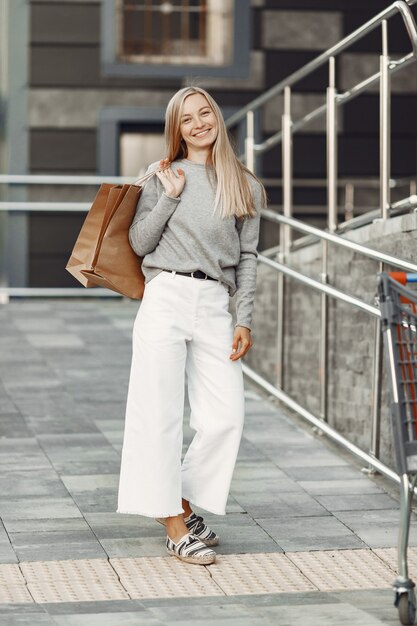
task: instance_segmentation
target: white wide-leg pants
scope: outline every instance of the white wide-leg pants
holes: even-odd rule
[[[231,482],[242,433],[244,417],[244,393],[241,361],[230,361],[234,329],[231,315],[228,310],[229,297],[224,285],[217,281],[197,279],[162,271],[148,283],[133,328],[133,353],[128,392],[120,474],[117,512],[156,517],[174,516],[183,513],[181,497],[214,514],[224,515]],[[196,432],[182,462],[185,372],[187,374],[188,392],[191,409],[190,425]]]

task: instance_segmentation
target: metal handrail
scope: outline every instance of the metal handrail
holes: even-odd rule
[[[385,9],[352,33],[292,74],[246,105],[229,117],[226,121],[227,126],[230,127],[243,120],[248,112],[256,110],[275,96],[283,92],[285,87],[289,87],[298,82],[316,70],[327,62],[333,57],[361,39],[373,30],[385,20],[391,17],[399,12],[403,18],[413,49],[414,55],[417,55],[417,26],[412,13],[409,7],[417,3],[417,0],[407,0],[407,3],[402,0],[398,0]]]
[[[103,183],[118,184],[132,184],[139,177],[111,176],[83,175],[70,175],[26,174],[22,175],[0,174],[0,184],[4,184],[23,185],[27,184],[68,185],[99,185]]]
[[[377,83],[380,77],[380,71],[376,73],[364,80],[345,92],[336,94],[335,99],[336,106],[341,106],[365,92],[368,88]],[[297,120],[292,122],[292,132],[295,132],[303,128],[315,120],[326,114],[327,110],[327,104],[323,104],[307,114],[303,117]],[[256,153],[262,154],[282,141],[283,135],[283,131],[278,131],[260,144],[254,144],[253,148]],[[404,57],[395,61],[390,61],[388,66],[391,73],[394,73],[410,64],[415,62],[416,58],[417,52],[413,51]]]
[[[6,211],[11,212],[15,211],[36,212],[77,212],[88,211],[91,207],[91,203],[81,202],[45,202],[23,201],[20,202],[16,201],[2,201],[0,204],[0,211]]]
[[[72,175],[48,175],[30,174],[22,175],[0,174],[0,184],[11,185],[70,185],[79,186],[100,185],[101,183],[120,184],[131,184],[136,180],[134,177],[85,175],[76,176]],[[338,179],[338,185],[352,184],[361,188],[373,188],[379,187],[379,180],[375,177],[347,177]],[[294,182],[301,187],[307,186],[320,187],[326,185],[326,179],[320,178],[294,178]],[[402,187],[416,182],[416,176],[408,176],[410,177],[390,178],[390,187],[395,188]],[[268,179],[268,184],[273,186],[282,185],[282,180],[277,178]]]
[[[311,424],[318,432],[322,432],[335,442],[369,465],[373,467],[379,472],[395,482],[400,483],[400,477],[391,469],[372,455],[365,452],[347,439],[326,423],[321,420],[295,401],[287,394],[283,390],[276,387],[266,380],[243,362],[243,371],[246,376],[262,388],[269,394],[285,404],[285,405]]]
[[[399,258],[373,249],[369,247],[347,239],[337,234],[316,228],[297,219],[284,216],[276,213],[268,209],[262,209],[262,216],[270,221],[289,226],[294,229],[309,235],[313,235],[318,238],[346,248],[352,250],[376,261],[382,262],[409,272],[417,273],[417,264]]]
[[[306,285],[322,293],[324,293],[334,298],[352,305],[375,316],[375,317],[380,318],[380,312],[378,308],[368,304],[361,300],[327,284],[322,283],[303,274],[285,265],[263,255],[259,254],[258,259],[259,262],[272,268],[277,271]]]

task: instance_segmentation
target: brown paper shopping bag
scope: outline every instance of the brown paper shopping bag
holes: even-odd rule
[[[155,172],[151,172],[133,185],[114,185],[103,183],[100,187],[82,226],[66,268],[79,282],[87,288],[97,286],[106,287],[128,297],[136,299],[142,298],[144,290],[144,278],[141,268],[142,259],[137,256],[131,247],[128,236],[130,226],[133,220],[143,185]]]

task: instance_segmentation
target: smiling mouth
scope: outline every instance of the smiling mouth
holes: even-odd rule
[[[195,137],[203,137],[212,129],[207,129],[205,130],[200,132],[193,135]]]

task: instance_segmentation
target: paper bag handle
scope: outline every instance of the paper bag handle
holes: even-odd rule
[[[162,171],[167,168],[157,168],[157,169],[153,171],[146,174],[134,182],[133,185],[138,186],[142,186],[142,184],[146,182],[152,178],[158,171]]]

